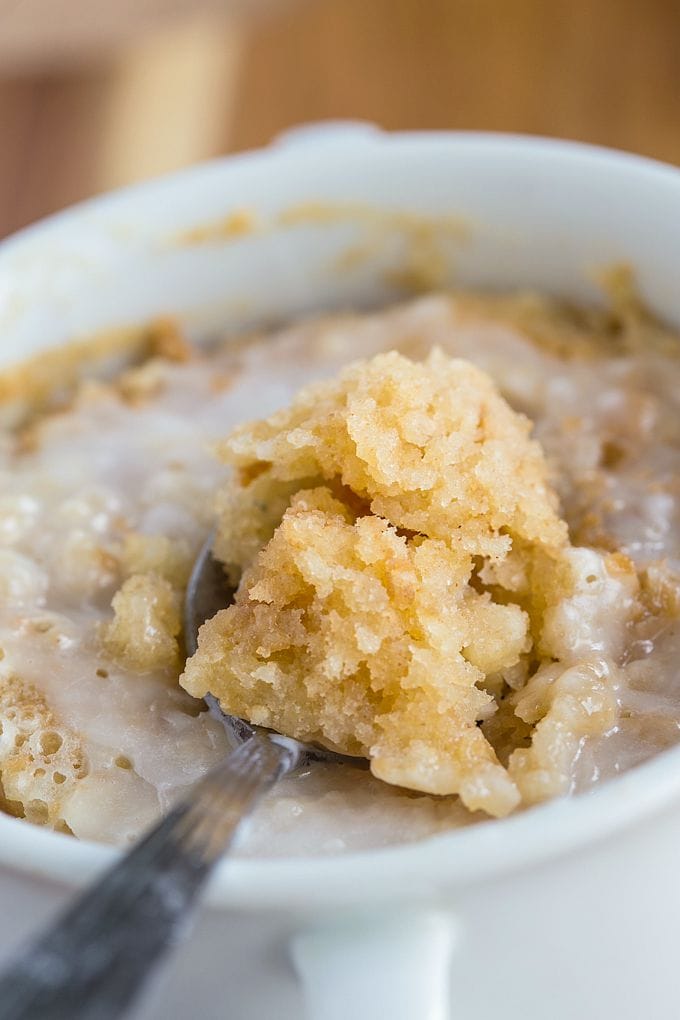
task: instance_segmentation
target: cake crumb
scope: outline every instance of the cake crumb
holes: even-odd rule
[[[102,627],[102,644],[107,653],[130,668],[143,673],[158,669],[176,670],[179,662],[179,646],[177,638],[181,630],[178,594],[167,579],[155,573],[133,575],[127,579],[111,601],[115,616]]]
[[[36,824],[59,828],[63,821],[64,807],[79,781],[87,774],[87,765],[82,745],[78,737],[58,719],[34,685],[16,674],[10,673],[0,677],[0,809],[14,816],[23,817]]]

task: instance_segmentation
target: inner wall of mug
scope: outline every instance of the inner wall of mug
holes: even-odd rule
[[[430,245],[433,284],[538,289],[584,301],[602,299],[594,275],[604,266],[623,261],[634,263],[643,297],[663,317],[680,321],[680,304],[674,275],[680,248],[673,212],[680,204],[679,172],[651,161],[572,143],[489,135],[352,133],[345,134],[333,135],[222,160],[88,202],[25,231],[0,246],[0,329],[3,337],[0,364],[99,330],[134,324],[159,314],[175,314],[196,333],[288,318],[308,311],[382,304],[409,295],[401,284],[429,282],[408,277],[414,248]]]
[[[139,323],[157,314],[176,315],[194,337],[323,309],[376,306],[408,296],[409,288],[424,286],[530,287],[583,301],[602,300],[595,278],[599,269],[624,261],[633,265],[643,298],[663,318],[680,323],[680,300],[675,269],[680,260],[680,172],[646,160],[571,143],[488,135],[424,134],[389,135],[350,130],[318,137],[305,133],[302,142],[219,161],[88,203],[28,230],[0,246],[0,366],[100,330]],[[680,787],[679,748],[615,783],[627,787],[626,803],[603,787],[582,803],[548,805],[519,818],[431,839],[433,868],[449,868],[455,846],[460,864],[469,843],[477,859],[507,836],[522,857],[534,814],[552,829],[555,838],[541,841],[542,853],[569,842],[570,832],[582,838],[602,827],[590,804],[606,793],[613,825],[651,808],[646,776],[669,797]],[[114,852],[39,831],[31,844],[29,825],[1,818],[0,858],[68,879],[76,866],[84,876]],[[407,870],[426,844],[359,855],[314,862],[237,862],[221,875],[222,898],[233,896],[236,880],[252,893],[265,874],[287,875],[289,887],[302,874],[333,884],[336,871],[347,877],[356,866],[362,875],[380,859]]]

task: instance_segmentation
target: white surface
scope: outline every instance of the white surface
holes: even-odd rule
[[[391,210],[464,216],[471,238],[447,248],[451,277],[462,283],[530,285],[585,299],[596,295],[588,274],[598,266],[626,257],[635,263],[644,297],[661,313],[680,322],[680,297],[675,280],[680,257],[680,173],[644,160],[565,143],[475,135],[384,135],[360,129],[276,146],[267,151],[221,161],[83,206],[25,232],[0,248],[0,363],[8,363],[99,327],[130,323],[158,312],[176,312],[194,329],[268,318],[315,307],[383,301],[395,293],[384,281],[385,270],[398,268],[402,248],[388,232],[374,257],[339,273],[336,257],[362,233],[356,222],[274,228],[278,211],[304,201],[356,202]],[[677,994],[676,959],[680,936],[680,886],[676,879],[680,824],[680,748],[578,801],[553,804],[513,819],[453,833],[415,846],[315,862],[225,862],[211,889],[212,909],[203,914],[194,941],[178,953],[161,987],[144,1010],[145,1018],[296,1018],[302,1005],[285,945],[288,934],[323,927],[325,943],[315,951],[307,939],[307,962],[324,961],[313,982],[344,971],[327,963],[328,931],[358,910],[364,925],[375,907],[378,956],[370,949],[370,924],[365,930],[365,970],[357,977],[373,990],[385,943],[379,936],[385,909],[455,914],[460,938],[450,974],[455,1019],[486,1020],[497,1014],[508,1020],[575,1020],[588,1015],[630,1020],[674,1015]],[[67,884],[82,883],[114,854],[0,816],[0,897],[0,945],[9,945],[54,908]],[[245,206],[255,209],[265,229],[241,239],[189,247],[174,242],[177,233]],[[428,1016],[424,1002],[412,1020]]]
[[[316,1020],[375,1020],[379,1017],[388,1017],[392,1020],[446,1020],[448,1009],[450,964],[456,936],[455,924],[450,916],[436,911],[415,912],[403,911],[381,915],[374,912],[348,920],[336,920],[295,936],[292,945],[292,953],[296,968],[303,981],[308,1015]]]

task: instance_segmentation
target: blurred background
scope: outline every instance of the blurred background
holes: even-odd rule
[[[114,0],[0,0],[0,236],[84,197],[219,154],[261,145],[293,124],[327,118],[367,119],[389,128],[489,129],[554,135],[619,147],[680,164],[680,0]]]

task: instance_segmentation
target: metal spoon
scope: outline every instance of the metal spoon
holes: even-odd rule
[[[220,857],[229,848],[240,825],[262,797],[281,776],[316,759],[361,762],[308,746],[224,715],[212,697],[206,697],[209,708],[223,720],[236,749],[199,781],[166,817],[92,887],[79,897],[38,939],[23,947],[0,975],[0,1020],[111,1020],[123,1016],[149,980],[155,967],[181,934],[202,889]],[[211,538],[203,547],[192,572],[185,599],[185,637],[188,653],[194,654],[199,626],[233,599],[234,590],[227,587],[223,568],[211,556]]]

